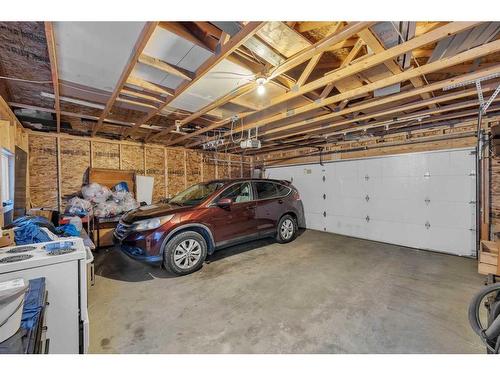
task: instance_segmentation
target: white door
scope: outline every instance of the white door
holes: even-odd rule
[[[301,194],[307,219],[307,227],[345,235],[417,248],[468,256],[475,255],[475,158],[470,149],[462,149],[408,154],[325,163],[323,167],[316,165],[281,167],[267,169],[269,178],[282,178],[290,180],[290,176],[294,176],[293,183]],[[324,178],[324,183],[318,183],[318,177]],[[310,169],[312,173],[304,173],[305,169]],[[320,212],[326,215],[321,219]]]

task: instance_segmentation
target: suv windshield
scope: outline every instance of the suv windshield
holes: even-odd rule
[[[185,190],[178,194],[168,201],[170,203],[176,204],[184,206],[190,206],[195,205],[201,202],[218,189],[224,185],[220,182],[213,182],[211,183],[202,183],[194,185]]]

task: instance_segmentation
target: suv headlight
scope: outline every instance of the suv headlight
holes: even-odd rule
[[[172,214],[166,216],[148,219],[143,220],[135,222],[133,225],[132,229],[136,231],[143,231],[155,229],[161,226],[162,225],[166,222],[172,219],[174,215]]]

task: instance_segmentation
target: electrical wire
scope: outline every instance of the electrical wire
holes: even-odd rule
[[[28,83],[39,84],[52,84],[52,81],[42,81],[30,80],[18,78],[12,77],[0,76],[0,79],[2,79],[16,81]]]
[[[234,125],[237,120],[232,119],[231,121],[230,136],[232,142],[237,145],[238,144],[242,141],[244,136],[243,135],[244,130],[242,129],[240,134],[240,139],[236,141],[235,140],[233,136],[234,129]],[[243,127],[243,119],[240,119],[241,123],[241,127]]]

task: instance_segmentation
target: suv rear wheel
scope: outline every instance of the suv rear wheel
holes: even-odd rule
[[[184,275],[192,273],[200,269],[207,255],[207,245],[203,236],[196,232],[192,231],[186,231],[174,236],[166,245],[164,253],[164,259],[163,263],[166,270],[171,273],[177,275]]]
[[[298,226],[295,220],[292,216],[287,214],[282,217],[279,222],[277,228],[277,233],[276,240],[280,243],[287,243],[292,241],[296,238],[298,230]]]

